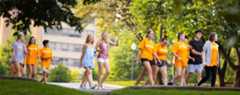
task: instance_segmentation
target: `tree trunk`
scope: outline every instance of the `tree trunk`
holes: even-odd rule
[[[161,23],[160,28],[160,39],[164,38],[163,37],[163,25]]]
[[[225,80],[224,80],[227,66],[227,61],[225,59],[224,62],[222,69],[221,67],[219,71],[218,74],[219,72],[219,77],[220,85],[221,87],[225,87]]]
[[[218,45],[221,47],[219,47],[222,54],[224,58],[232,69],[235,70],[237,69],[237,66],[231,61],[230,56],[229,57],[226,51],[228,50],[225,50],[221,44]],[[230,51],[231,53],[231,48]]]
[[[218,71],[220,85],[221,87],[225,87],[225,80],[224,80],[227,66],[228,61],[227,61],[225,58],[222,68],[220,64]],[[230,55],[231,49],[228,49],[226,53],[228,57]],[[222,56],[223,52],[223,50],[221,54]],[[221,62],[220,61],[220,63],[221,63]]]
[[[236,48],[236,50],[238,58],[238,65],[236,71],[236,76],[235,83],[235,87],[240,87],[240,48]]]

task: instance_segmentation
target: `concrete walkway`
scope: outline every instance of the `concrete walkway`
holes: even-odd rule
[[[92,93],[94,95],[109,95],[110,92],[114,90],[118,90],[124,88],[123,86],[114,85],[108,84],[104,84],[104,89],[99,90],[95,89],[81,88],[80,87],[80,83],[63,83],[49,82],[51,83],[47,83],[50,84],[60,86],[68,88],[76,89],[82,91]]]

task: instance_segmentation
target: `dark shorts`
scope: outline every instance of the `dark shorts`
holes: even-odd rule
[[[167,66],[168,63],[166,62],[168,61],[162,60],[161,61],[157,61],[156,65],[158,65],[160,67]]]
[[[142,59],[141,58],[141,63],[143,66],[145,61],[151,62],[150,63],[150,65],[156,65],[154,61],[154,60]]]

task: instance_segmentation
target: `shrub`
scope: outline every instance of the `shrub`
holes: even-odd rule
[[[59,64],[57,67],[52,70],[51,71],[50,75],[49,80],[55,82],[70,82],[71,80],[70,70],[63,64]]]
[[[4,76],[8,75],[8,71],[9,73],[8,69],[8,65],[1,63],[0,64],[0,76]]]
[[[70,69],[71,81],[76,81],[80,80],[80,69],[78,68],[72,68]]]

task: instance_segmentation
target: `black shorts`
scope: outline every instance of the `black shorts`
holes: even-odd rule
[[[154,60],[145,59],[141,59],[141,63],[143,66],[145,61],[151,62],[150,63],[150,65],[156,65]]]
[[[166,62],[168,61],[162,60],[158,61],[157,61],[156,65],[158,65],[160,67],[167,66],[168,63]]]

